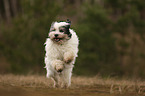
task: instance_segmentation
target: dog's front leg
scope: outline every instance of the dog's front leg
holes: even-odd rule
[[[72,68],[68,68],[70,69],[65,69],[63,72],[62,76],[61,74],[62,83],[61,87],[63,88],[67,88],[70,87],[71,83],[71,78],[72,72]]]
[[[64,68],[64,62],[60,60],[55,60],[52,62],[52,66],[57,72],[61,72]]]
[[[68,64],[70,64],[74,59],[74,53],[70,51],[66,52],[64,54],[64,62]]]
[[[59,87],[58,80],[58,76],[54,76],[51,78],[54,82],[53,88],[54,86],[54,88],[58,88]]]

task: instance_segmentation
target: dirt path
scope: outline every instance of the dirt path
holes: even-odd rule
[[[41,76],[33,75],[29,76],[17,75],[0,75],[0,96],[145,96],[145,82],[143,81],[138,81],[138,82],[127,80],[119,80],[109,79],[104,79],[97,77],[72,77],[72,84],[70,88],[69,89],[53,88],[53,84],[52,80],[47,79],[45,76]]]
[[[110,94],[110,92],[105,91],[98,89],[94,88],[93,90],[93,88],[89,88],[75,89],[62,89],[46,88],[30,88],[9,86],[2,86],[4,85],[0,86],[0,96],[137,96],[137,95],[129,93],[127,94]]]

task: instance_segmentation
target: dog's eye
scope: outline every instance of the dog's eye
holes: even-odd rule
[[[64,32],[64,30],[62,29],[60,29],[60,32]]]

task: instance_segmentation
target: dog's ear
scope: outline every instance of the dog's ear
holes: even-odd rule
[[[52,22],[50,29],[51,28],[53,27],[55,22]]]
[[[70,38],[71,38],[72,34],[71,33],[67,36]]]
[[[49,30],[48,35],[50,32],[54,30],[54,23],[56,22],[52,22],[52,23]],[[50,38],[49,35],[48,36],[48,38]]]
[[[71,26],[71,22],[68,18],[66,21],[67,24],[68,22]]]
[[[54,28],[54,23],[56,22],[52,22],[49,32],[51,32]]]
[[[66,30],[66,34],[67,34],[70,39],[72,35],[73,34],[71,34],[69,29],[70,27],[70,25],[67,25],[65,26]]]
[[[71,22],[68,18],[66,22],[67,23],[69,23],[69,25],[67,25],[68,30],[69,29],[71,24]]]

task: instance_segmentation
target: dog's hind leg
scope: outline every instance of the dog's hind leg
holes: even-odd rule
[[[58,87],[59,83],[58,85],[58,81],[59,77],[57,75],[47,68],[47,73],[46,77],[49,78],[51,78],[54,82],[54,87],[53,85],[54,88]]]

